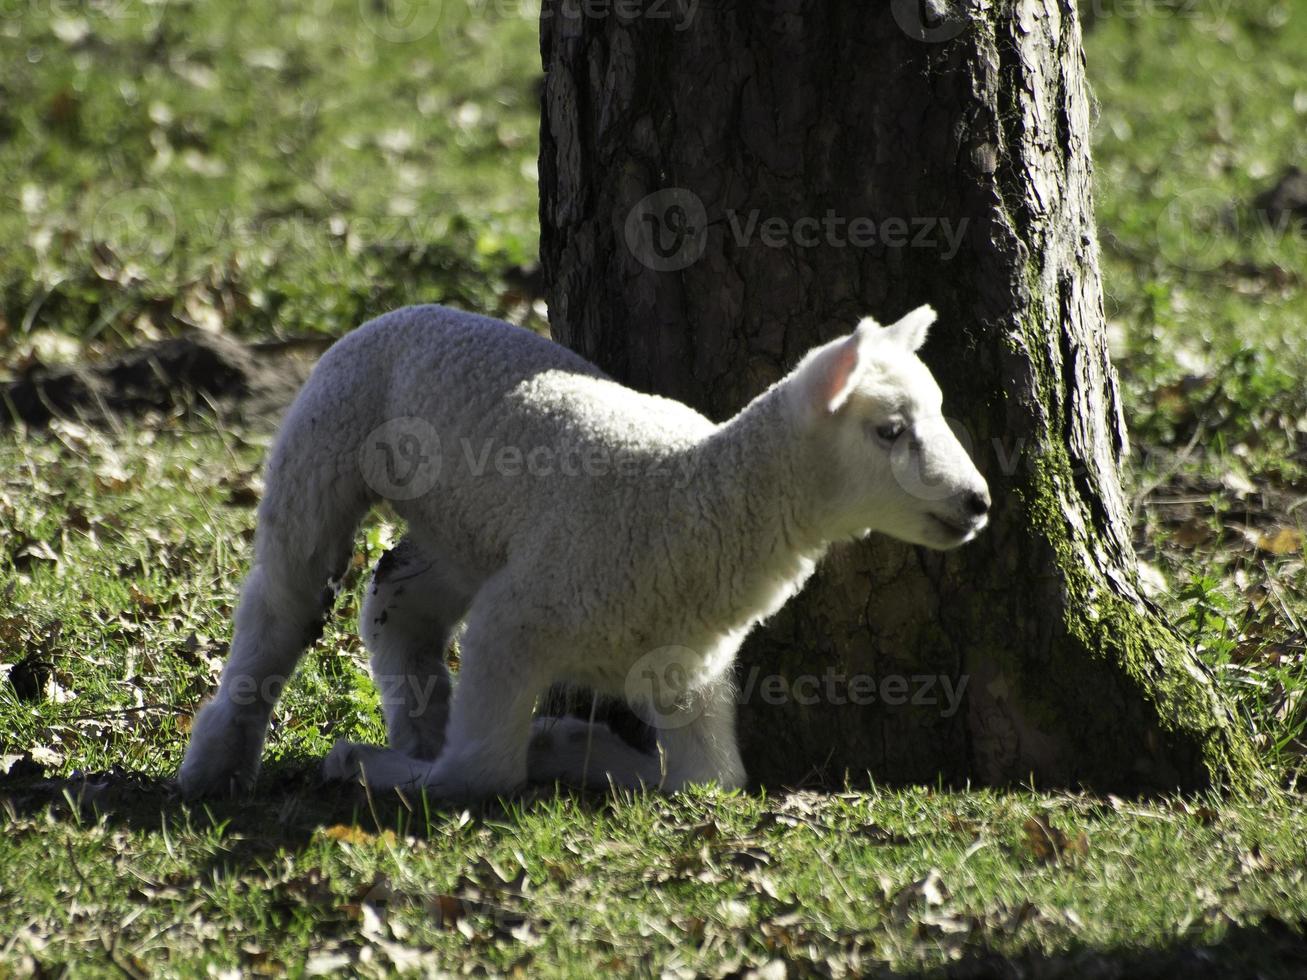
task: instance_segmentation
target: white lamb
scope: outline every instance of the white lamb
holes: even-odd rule
[[[325,764],[325,775],[463,799],[506,793],[531,779],[642,784],[670,791],[702,781],[738,788],[746,779],[735,736],[732,664],[744,636],[799,591],[830,544],[878,531],[931,548],[951,548],[972,539],[987,523],[989,489],[941,414],[941,391],[917,355],[935,312],[923,306],[886,329],[865,318],[854,332],[811,350],[793,371],[720,426],[679,402],[630,391],[567,349],[513,325],[434,305],[390,312],[346,336],[324,356],[290,410],[270,456],[251,571],[242,589],[231,652],[216,695],[198,714],[178,780],[187,796],[246,791],[255,779],[273,703],[304,649],[315,637],[352,552],[355,527],[370,506],[386,496],[410,529],[400,546],[380,560],[360,621],[384,703],[390,748],[338,743]],[[630,748],[602,727],[568,720],[532,722],[536,699],[557,682],[624,697],[657,732],[656,756]],[[453,696],[444,653],[461,622],[461,668]]]

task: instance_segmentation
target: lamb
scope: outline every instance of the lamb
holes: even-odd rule
[[[215,695],[197,714],[178,782],[187,797],[244,792],[253,787],[274,702],[305,647],[316,638],[352,552],[354,530],[370,506],[386,498],[409,528],[401,543],[379,561],[359,620],[385,710],[389,748],[337,743],[323,766],[328,778],[364,778],[372,787],[419,787],[435,797],[470,799],[512,792],[530,779],[641,784],[670,792],[704,781],[737,788],[747,779],[736,742],[732,664],[744,636],[800,590],[830,545],[877,532],[938,550],[961,546],[984,529],[990,504],[988,486],[942,416],[940,388],[917,355],[936,313],[924,305],[887,328],[866,317],[852,333],[812,349],[790,373],[721,425],[681,403],[624,388],[578,355],[523,328],[437,305],[388,312],[347,335],[325,354],[287,414],[269,458],[251,569],[241,591],[230,655]],[[537,697],[558,682],[624,698],[656,730],[657,753],[643,753],[584,720],[532,720]],[[461,668],[453,686],[443,657],[461,623]]]

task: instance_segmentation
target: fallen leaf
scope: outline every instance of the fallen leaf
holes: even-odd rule
[[[322,834],[329,839],[343,843],[358,846],[366,845],[381,840],[391,843],[395,843],[395,836],[392,831],[386,830],[380,836],[371,834],[356,826],[350,825],[337,824],[322,830]]]
[[[1176,545],[1186,548],[1195,548],[1211,542],[1215,536],[1214,532],[1206,522],[1193,517],[1181,525],[1175,530],[1172,536],[1172,540]]]
[[[438,894],[431,899],[428,904],[433,918],[440,927],[448,929],[456,927],[467,911],[463,900],[455,896],[447,894]]]
[[[1221,476],[1220,481],[1223,486],[1240,498],[1245,497],[1256,492],[1256,485],[1240,472],[1233,470],[1229,470]]]
[[[1074,839],[1070,838],[1061,830],[1053,826],[1047,818],[1041,815],[1037,815],[1027,820],[1023,826],[1023,831],[1027,848],[1036,859],[1045,863],[1049,863],[1086,856],[1088,852],[1088,835],[1083,831]]]
[[[1273,555],[1281,556],[1302,553],[1304,545],[1304,537],[1303,532],[1294,528],[1283,527],[1274,531],[1261,534],[1255,543],[1258,549]]]
[[[305,973],[310,976],[324,976],[338,973],[350,965],[352,961],[350,956],[344,953],[320,953],[310,954],[305,964]]]
[[[899,889],[892,899],[893,916],[900,922],[906,921],[914,909],[921,906],[928,908],[942,906],[947,897],[947,890],[937,869],[931,869],[926,875],[913,881]]]
[[[33,761],[47,768],[59,767],[65,759],[59,751],[47,746],[34,746],[29,749],[28,753]]]
[[[312,905],[335,905],[336,897],[319,869],[313,868],[306,873],[287,880],[282,887],[286,893],[299,902]]]
[[[56,565],[59,560],[59,556],[46,541],[30,541],[16,553],[13,560],[14,567],[21,570],[27,568],[34,562],[48,562]]]

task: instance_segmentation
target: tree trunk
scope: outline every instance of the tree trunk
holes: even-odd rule
[[[855,0],[582,6],[549,0],[541,13],[545,88],[540,162],[542,249],[553,335],[635,388],[680,398],[717,420],[730,416],[816,344],[848,330],[866,313],[886,322],[927,301],[941,313],[924,353],[994,492],[993,525],[979,540],[945,555],[878,538],[834,550],[804,592],[747,642],[739,665],[741,738],[750,775],[762,783],[854,780],[1078,786],[1119,791],[1252,783],[1261,777],[1247,737],[1217,695],[1210,675],[1138,592],[1128,510],[1118,474],[1127,445],[1118,388],[1106,347],[1091,197],[1090,116],[1075,3],[1045,0],[993,5],[973,0],[944,18],[921,14],[931,0],[866,4]]]

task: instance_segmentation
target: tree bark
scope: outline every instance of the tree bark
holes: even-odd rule
[[[936,17],[928,0],[741,2],[600,7],[548,0],[542,11],[541,251],[554,336],[635,388],[677,397],[720,421],[785,373],[808,347],[849,330],[866,313],[886,322],[927,301],[941,313],[924,353],[995,494],[992,526],[975,544],[945,555],[879,538],[834,550],[805,591],[746,643],[739,663],[741,738],[750,775],[761,783],[889,781],[1080,786],[1121,791],[1252,783],[1261,778],[1248,739],[1219,697],[1209,673],[1140,595],[1119,468],[1128,448],[1118,388],[1106,347],[1091,196],[1090,120],[1079,26],[1073,1],[966,2]],[[943,679],[963,693],[952,713]]]

